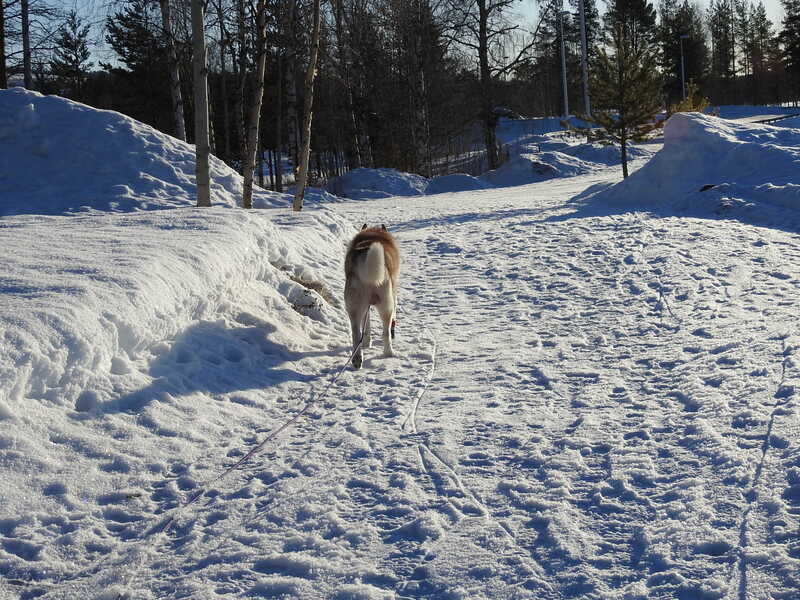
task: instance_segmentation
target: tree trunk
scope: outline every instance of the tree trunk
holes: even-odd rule
[[[492,78],[489,63],[489,49],[488,45],[489,37],[488,21],[489,15],[486,4],[486,0],[478,0],[479,20],[478,45],[479,71],[483,110],[484,140],[487,154],[488,170],[494,170],[500,165],[497,152],[496,129],[497,120],[494,114],[492,86]]]
[[[204,28],[204,13],[203,0],[192,0],[193,67],[194,83],[194,98],[196,163],[197,207],[204,207],[210,206],[209,144],[209,119],[207,85],[207,55]]]
[[[304,119],[302,132],[303,142],[300,158],[299,178],[296,183],[293,210],[298,212],[302,209],[309,164],[311,138],[313,98],[314,92],[314,81],[316,73],[316,65],[319,51],[320,39],[320,0],[314,0],[313,7],[313,28],[310,59],[305,81]]]
[[[240,169],[243,176],[245,173],[245,166],[247,150],[245,115],[246,64],[247,66],[246,45],[245,4],[244,0],[237,0],[237,19],[238,57],[238,88],[236,108],[237,116],[237,122],[240,156]]]
[[[29,0],[21,0],[21,19],[23,50],[23,65],[24,87],[27,89],[32,89],[33,85],[31,61],[30,32],[29,9]]]
[[[285,28],[287,41],[285,58],[284,85],[286,92],[286,115],[288,156],[292,163],[294,177],[296,182],[299,163],[299,155],[297,107],[297,98],[295,82],[296,72],[296,49],[295,20],[296,0],[287,0],[287,7]]]
[[[623,177],[624,179],[628,177],[627,150],[627,138],[623,135],[621,139],[621,160],[623,172]]]
[[[4,5],[2,0],[0,0],[0,89],[6,89],[8,86],[6,64],[5,26],[5,22]]]
[[[283,124],[282,120],[283,114],[283,61],[280,56],[277,61],[278,70],[276,98],[275,107],[275,117],[276,121],[275,128],[275,147],[273,169],[275,180],[274,190],[278,192],[283,192],[283,175],[281,158],[283,145]]]
[[[349,153],[351,168],[357,168],[362,166],[361,150],[359,140],[357,120],[355,112],[353,88],[350,72],[350,46],[346,38],[346,33],[343,21],[343,15],[344,9],[343,0],[337,0],[335,7],[335,23],[338,46],[339,61],[341,69],[341,74],[346,93],[346,102],[347,120],[351,130],[347,136],[350,140],[352,147]]]
[[[229,162],[231,154],[230,121],[227,85],[226,56],[226,47],[229,42],[226,34],[222,9],[222,2],[217,4],[218,21],[220,34],[220,91],[223,115],[224,160]]]
[[[171,16],[169,0],[160,0],[160,5],[162,20],[162,25],[166,38],[170,76],[170,90],[173,107],[173,112],[175,123],[175,137],[186,142],[186,136],[183,103],[179,67],[173,32],[171,22]]]
[[[247,124],[247,140],[244,159],[244,167],[243,199],[242,204],[243,208],[252,208],[253,176],[258,148],[260,115],[263,98],[265,71],[267,54],[266,23],[266,0],[259,0],[256,10],[257,33],[256,50],[257,54],[255,78],[253,82],[253,97]]]

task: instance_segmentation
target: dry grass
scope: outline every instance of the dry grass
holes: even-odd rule
[[[324,282],[313,280],[304,279],[289,273],[289,278],[293,281],[304,287],[317,293],[324,301],[330,305],[336,306],[336,302],[328,286]]]

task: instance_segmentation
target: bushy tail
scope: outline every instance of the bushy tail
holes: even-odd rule
[[[364,262],[360,265],[359,274],[359,278],[365,283],[375,285],[379,285],[383,283],[386,278],[386,271],[383,245],[378,242],[373,242],[368,249]]]

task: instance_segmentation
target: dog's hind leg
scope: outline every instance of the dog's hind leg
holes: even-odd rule
[[[385,300],[376,306],[383,322],[383,336],[384,356],[389,357],[394,355],[392,344],[393,330],[393,323],[395,319],[394,300],[390,293]]]
[[[352,363],[355,369],[360,369],[363,361],[363,355],[362,351],[363,347],[364,337],[366,337],[366,333],[362,328],[365,318],[368,317],[369,304],[359,305],[352,308],[348,309],[348,315],[350,320],[354,353],[353,354]]]
[[[365,323],[364,327],[362,347],[365,348],[371,348],[372,344],[371,335],[371,317],[369,307],[365,317]]]

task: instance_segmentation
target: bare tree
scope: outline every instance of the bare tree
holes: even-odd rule
[[[231,151],[230,121],[228,96],[227,89],[226,49],[230,44],[230,39],[225,26],[225,19],[221,0],[216,3],[219,32],[220,87],[220,100],[222,104],[223,120],[224,156],[226,161],[230,159]]]
[[[303,138],[298,175],[295,188],[295,195],[293,205],[293,210],[298,212],[302,209],[308,170],[310,154],[313,100],[314,92],[314,82],[316,74],[320,40],[320,0],[313,0],[313,28],[310,58],[305,83],[304,118],[302,133]]]
[[[266,0],[259,0],[256,9],[256,69],[253,84],[253,96],[248,117],[246,132],[246,141],[243,165],[243,199],[242,204],[243,208],[252,208],[253,177],[256,161],[256,156],[259,145],[259,127],[264,88],[264,83],[267,53],[267,33]]]
[[[171,13],[169,0],[159,0],[162,18],[162,23],[168,54],[170,77],[170,90],[173,107],[173,111],[175,122],[175,137],[186,142],[186,137],[182,94],[178,59],[175,44],[175,40],[171,20]]]
[[[288,154],[293,166],[294,176],[296,182],[299,163],[299,138],[297,112],[296,74],[297,39],[295,31],[296,13],[296,0],[287,0],[284,16],[284,27],[286,44],[283,77],[286,96],[286,115]]]
[[[499,164],[499,158],[496,134],[497,117],[495,109],[495,82],[497,78],[506,75],[522,62],[533,46],[537,35],[534,31],[532,41],[522,44],[515,56],[509,57],[502,52],[504,39],[520,29],[519,25],[513,25],[506,19],[511,7],[518,0],[450,0],[450,16],[452,24],[451,40],[477,53],[481,102],[481,117],[489,169],[495,169]]]
[[[23,48],[23,75],[25,88],[32,89],[33,85],[32,75],[31,60],[30,23],[30,7],[29,0],[21,0],[21,20]]]
[[[6,52],[5,29],[5,13],[3,0],[0,0],[0,89],[4,89],[8,87],[6,64]]]
[[[194,80],[196,167],[197,207],[210,207],[209,140],[209,122],[207,72],[207,52],[205,38],[204,0],[192,0],[193,70]]]

